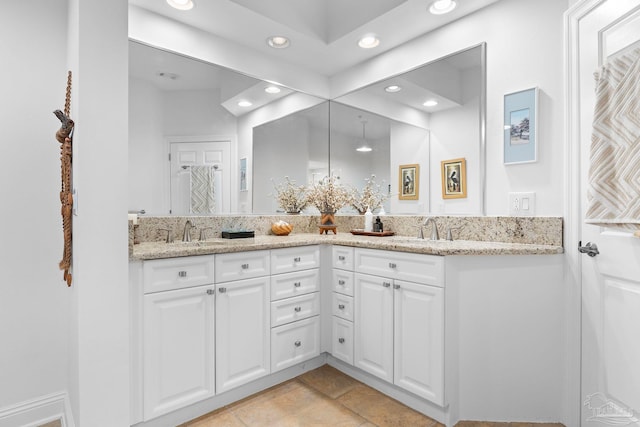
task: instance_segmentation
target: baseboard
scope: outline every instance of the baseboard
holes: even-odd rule
[[[0,409],[0,427],[36,427],[60,419],[62,427],[75,427],[72,414],[71,414],[69,398],[67,392],[59,392],[43,396]]]

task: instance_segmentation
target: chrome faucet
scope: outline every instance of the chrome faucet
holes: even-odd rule
[[[439,240],[439,236],[435,219],[433,217],[430,217],[426,218],[423,224],[423,226],[428,226],[431,221],[432,227],[430,237],[431,240]]]
[[[182,241],[185,242],[191,242],[191,229],[193,226],[192,222],[188,219],[185,224]]]
[[[200,229],[199,240],[202,241],[206,240],[206,231],[212,229],[212,227],[204,227]]]

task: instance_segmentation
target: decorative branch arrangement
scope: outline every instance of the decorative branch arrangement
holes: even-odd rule
[[[64,112],[55,109],[54,113],[61,123],[61,127],[55,134],[56,139],[61,145],[61,153],[60,157],[61,163],[61,189],[60,196],[63,227],[64,241],[63,257],[59,264],[59,268],[64,271],[63,277],[69,287],[72,283],[72,275],[70,272],[72,260],[72,212],[73,206],[72,183],[72,139],[74,127],[74,123],[70,116],[71,85],[72,79],[72,74],[70,70],[68,74],[66,94]]]
[[[368,207],[372,212],[376,209],[380,208],[389,197],[383,190],[380,184],[375,183],[376,176],[373,173],[369,178],[365,178],[366,183],[361,192],[354,188],[351,205],[361,214],[364,214]]]

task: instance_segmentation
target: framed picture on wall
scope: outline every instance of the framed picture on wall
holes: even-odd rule
[[[504,165],[537,162],[537,120],[538,88],[529,89],[505,95],[504,98]]]
[[[399,165],[399,200],[419,200],[419,165],[417,164]]]
[[[247,158],[241,158],[240,160],[239,171],[239,191],[244,192],[244,191],[248,191],[247,182]]]
[[[446,160],[441,162],[442,192],[442,199],[467,198],[466,167],[466,161],[463,157],[458,159]]]

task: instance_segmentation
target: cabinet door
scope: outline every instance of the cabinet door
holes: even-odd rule
[[[212,285],[144,295],[144,419],[148,420],[214,395],[214,287]]]
[[[353,342],[353,322],[334,316],[332,318],[332,347],[331,351],[333,356],[349,364],[353,364],[353,353],[354,349]]]
[[[384,278],[356,273],[355,278],[355,298],[354,322],[355,334],[354,361],[356,366],[389,382],[393,382],[393,297],[392,280]]]
[[[217,286],[216,309],[216,387],[218,394],[268,374],[270,369],[270,326],[269,277],[230,282]]]
[[[442,288],[400,281],[394,281],[394,310],[395,314],[394,325],[395,346],[394,351],[394,384],[439,405],[443,405],[444,383],[444,321],[443,317],[444,295]]]

